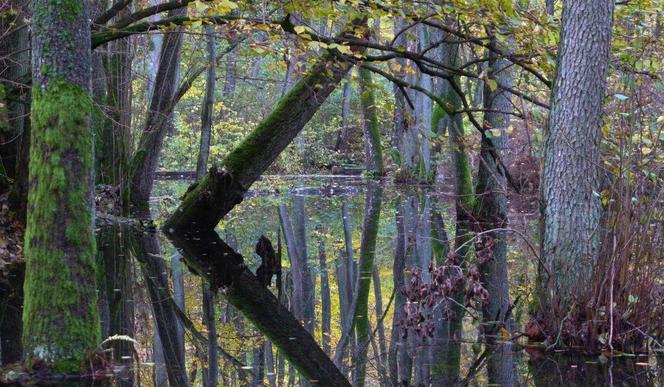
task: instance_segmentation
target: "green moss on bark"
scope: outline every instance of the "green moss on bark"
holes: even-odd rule
[[[365,68],[360,68],[359,73],[360,77],[361,99],[362,110],[364,117],[364,121],[366,141],[366,167],[368,172],[376,176],[384,175],[381,141],[380,136],[380,124],[378,120],[377,107],[374,95],[374,86],[372,80],[371,71]]]
[[[25,241],[26,269],[23,327],[24,354],[27,359],[39,358],[52,363],[62,372],[78,370],[89,351],[94,349],[99,340],[99,320],[96,302],[96,265],[94,260],[95,246],[91,200],[93,156],[92,145],[93,138],[89,123],[91,107],[90,97],[86,90],[79,86],[60,79],[51,79],[46,89],[33,89],[32,114],[32,137],[29,170],[30,183]]]

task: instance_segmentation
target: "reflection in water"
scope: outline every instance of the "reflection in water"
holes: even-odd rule
[[[404,291],[413,277],[413,269],[420,270],[424,279],[429,280],[428,264],[443,265],[460,243],[455,234],[457,222],[454,199],[422,189],[404,190],[370,184],[339,188],[329,181],[307,181],[311,186],[280,190],[289,194],[275,195],[274,183],[257,189],[262,193],[245,201],[221,223],[223,238],[213,232],[168,236],[178,252],[149,221],[101,227],[98,231],[99,293],[103,337],[133,337],[137,342],[117,338],[106,343],[104,349],[112,349],[113,363],[125,367],[115,385],[257,385],[283,386],[306,385],[314,378],[322,385],[500,385],[504,386],[615,385],[662,386],[646,357],[615,359],[604,364],[596,357],[580,359],[564,354],[555,358],[529,356],[520,345],[507,340],[523,325],[526,303],[510,304],[530,284],[519,281],[532,273],[532,261],[509,236],[505,239],[507,260],[488,261],[493,265],[480,273],[492,297],[486,307],[466,302],[464,293],[454,295],[454,300],[424,309],[433,319],[433,335],[420,335],[405,327],[407,298]],[[3,363],[20,359],[21,271],[17,269],[9,282],[0,282],[0,355]],[[276,261],[283,265],[280,285],[254,274],[264,261],[253,252],[262,234],[273,244]],[[173,182],[161,186],[159,196],[172,196]],[[475,261],[474,242],[470,242],[467,260]]]

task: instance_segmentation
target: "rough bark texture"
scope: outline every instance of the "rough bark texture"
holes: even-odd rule
[[[199,152],[196,170],[196,178],[199,179],[204,175],[207,169],[211,136],[214,99],[215,84],[216,78],[215,73],[216,61],[214,28],[206,24],[205,29],[207,36],[207,57],[208,55],[206,87],[204,98],[202,103],[201,124],[201,135]]]
[[[349,386],[348,382],[318,345],[314,339],[280,303],[274,295],[263,287],[258,279],[243,263],[243,258],[222,241],[217,234],[209,230],[203,230],[193,234],[172,233],[167,235],[176,247],[182,250],[186,263],[193,272],[207,278],[213,289],[224,289],[223,295],[232,305],[240,311],[279,348],[304,377],[321,385],[336,386]]]
[[[221,166],[212,168],[204,178],[190,186],[177,210],[165,223],[165,229],[189,229],[194,228],[213,229],[222,217],[226,215],[235,205],[239,203],[250,186],[277,157],[281,152],[297,135],[349,70],[351,64],[340,61],[329,54],[318,64],[281,99],[270,115],[223,160]]]
[[[162,43],[158,69],[154,83],[154,87],[145,125],[140,140],[138,149],[132,161],[131,171],[130,200],[133,205],[145,207],[150,195],[164,139],[169,127],[168,123],[174,107],[177,75],[179,66],[182,41],[182,31],[176,30],[165,35]],[[184,15],[185,8],[169,12],[170,16]]]
[[[542,204],[543,226],[542,256],[546,266],[544,270],[540,270],[542,291],[541,300],[541,312],[551,315],[549,321],[553,321],[555,329],[574,304],[584,307],[590,296],[592,274],[597,262],[599,235],[600,210],[599,187],[599,149],[601,134],[603,101],[606,90],[606,82],[614,0],[578,0],[565,2],[563,12],[563,22],[556,74],[551,100],[551,110],[548,130],[545,135],[545,152],[542,179]]]
[[[87,2],[71,0],[57,3],[47,0],[34,0],[32,24],[33,32],[32,44],[33,54],[32,137],[29,170],[30,181],[25,242],[26,267],[23,341],[25,359],[39,358],[55,363],[56,369],[72,371],[79,369],[86,353],[98,344],[100,334],[96,295],[95,275],[96,271],[92,200],[93,182],[93,136],[89,123],[90,111],[91,53]]]
[[[359,81],[361,97],[360,100],[364,123],[365,161],[365,167],[367,172],[375,176],[381,176],[384,172],[382,154],[382,149],[380,135],[380,124],[378,120],[378,111],[374,95],[374,86],[372,79],[371,72],[364,68],[359,68]]]

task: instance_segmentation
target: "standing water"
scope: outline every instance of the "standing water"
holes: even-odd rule
[[[100,346],[111,362],[113,371],[105,383],[122,386],[249,385],[365,385],[374,386],[413,385],[660,386],[664,384],[661,360],[652,354],[550,352],[529,343],[523,332],[535,283],[536,261],[532,240],[536,230],[535,211],[527,206],[510,214],[507,259],[508,286],[501,286],[511,306],[496,319],[483,318],[482,307],[489,303],[477,274],[475,243],[459,246],[455,238],[455,205],[453,195],[416,186],[379,185],[356,178],[299,177],[295,179],[263,179],[219,225],[215,233],[171,234],[160,231],[160,223],[176,206],[188,183],[175,181],[159,181],[152,202],[152,213],[139,220],[99,225],[97,235],[99,277],[98,290],[103,342]],[[1,353],[6,356],[14,350],[20,336],[20,269],[6,282],[0,283]]]

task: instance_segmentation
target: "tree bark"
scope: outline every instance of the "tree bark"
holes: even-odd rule
[[[87,353],[95,348],[100,338],[99,314],[97,309],[95,276],[96,270],[93,224],[93,136],[89,123],[91,108],[91,52],[87,2],[73,0],[64,5],[57,5],[45,0],[34,0],[33,5],[32,30],[33,61],[32,127],[29,172],[30,178],[25,245],[26,266],[23,338],[25,359],[39,358],[52,363],[59,372],[78,371]]]
[[[380,133],[380,124],[378,120],[377,106],[374,95],[374,90],[375,86],[372,81],[371,71],[360,67],[359,72],[360,81],[361,107],[363,115],[363,121],[365,149],[365,165],[366,171],[374,176],[380,176],[384,174]]]
[[[331,298],[327,263],[325,249],[324,238],[321,237],[319,243],[319,259],[320,271],[321,293],[321,324],[322,346],[323,350],[329,357],[330,351],[331,319]]]
[[[494,354],[487,359],[488,376],[492,382],[502,385],[515,385],[515,365],[511,342],[500,343],[496,344],[496,336],[512,335],[512,323],[508,312],[511,306],[509,294],[509,285],[507,255],[507,235],[506,231],[508,206],[506,192],[507,188],[504,170],[498,165],[492,154],[496,154],[504,160],[508,149],[508,135],[505,130],[510,124],[510,114],[498,112],[510,112],[513,108],[509,93],[501,88],[492,89],[485,81],[484,98],[484,107],[486,111],[483,124],[486,136],[482,138],[476,188],[477,200],[476,216],[477,222],[477,232],[482,234],[476,242],[475,247],[480,275],[480,279],[489,294],[488,303],[482,307],[484,338],[488,345],[497,345]],[[496,80],[499,84],[512,87],[512,64],[489,51],[488,78]]]
[[[357,292],[352,325],[354,329],[357,349],[354,360],[356,372],[355,386],[363,386],[365,382],[369,342],[371,334],[369,324],[368,301],[374,264],[382,198],[382,187],[374,181],[370,181],[367,188],[365,208],[365,216],[360,251],[360,261],[358,266],[359,270],[356,288]]]
[[[541,300],[541,311],[553,325],[554,332],[574,305],[584,309],[591,296],[593,271],[597,264],[599,242],[600,210],[599,187],[600,145],[603,101],[605,94],[614,4],[613,0],[579,0],[572,2],[565,2],[563,10],[563,21],[554,88],[552,92],[549,128],[545,135],[545,151],[542,178],[542,206],[543,224],[542,255],[545,266],[540,272]]]
[[[216,61],[214,28],[206,24],[205,29],[207,36],[207,50],[208,62],[205,95],[202,103],[201,124],[201,136],[199,152],[196,170],[196,178],[199,179],[203,177],[207,169],[211,137],[214,100],[215,83],[216,79],[215,73]]]
[[[175,304],[170,293],[167,274],[168,270],[165,262],[161,256],[161,250],[158,235],[154,232],[147,231],[133,237],[132,248],[136,257],[141,264],[141,269],[148,292],[155,322],[155,329],[160,341],[169,382],[170,386],[182,386],[187,385],[187,378],[185,358],[179,330],[180,322],[175,310]]]
[[[175,233],[167,235],[176,247],[182,250],[186,263],[193,272],[206,278],[214,289],[224,289],[223,295],[236,308],[241,312],[278,347],[303,376],[322,385],[339,386],[349,386],[348,382],[321,349],[313,338],[279,302],[274,295],[262,286],[254,274],[244,265],[243,258],[222,241],[213,230],[201,230],[194,234],[184,233]]]
[[[176,211],[165,223],[164,229],[213,229],[222,217],[241,201],[249,187],[278,156],[281,152],[297,135],[349,70],[352,65],[331,53],[327,53],[319,63],[282,98],[269,116],[239,145],[225,158],[219,167],[213,167],[204,178],[192,185],[184,196],[181,204]]]
[[[180,54],[182,43],[182,33],[179,29],[168,33],[163,38],[157,73],[155,78],[151,101],[146,120],[139,143],[138,149],[132,161],[131,170],[130,203],[138,207],[145,207],[150,195],[164,139],[169,127],[168,123],[174,107],[176,90],[176,82],[180,58]],[[185,8],[169,12],[170,17],[184,15]]]

